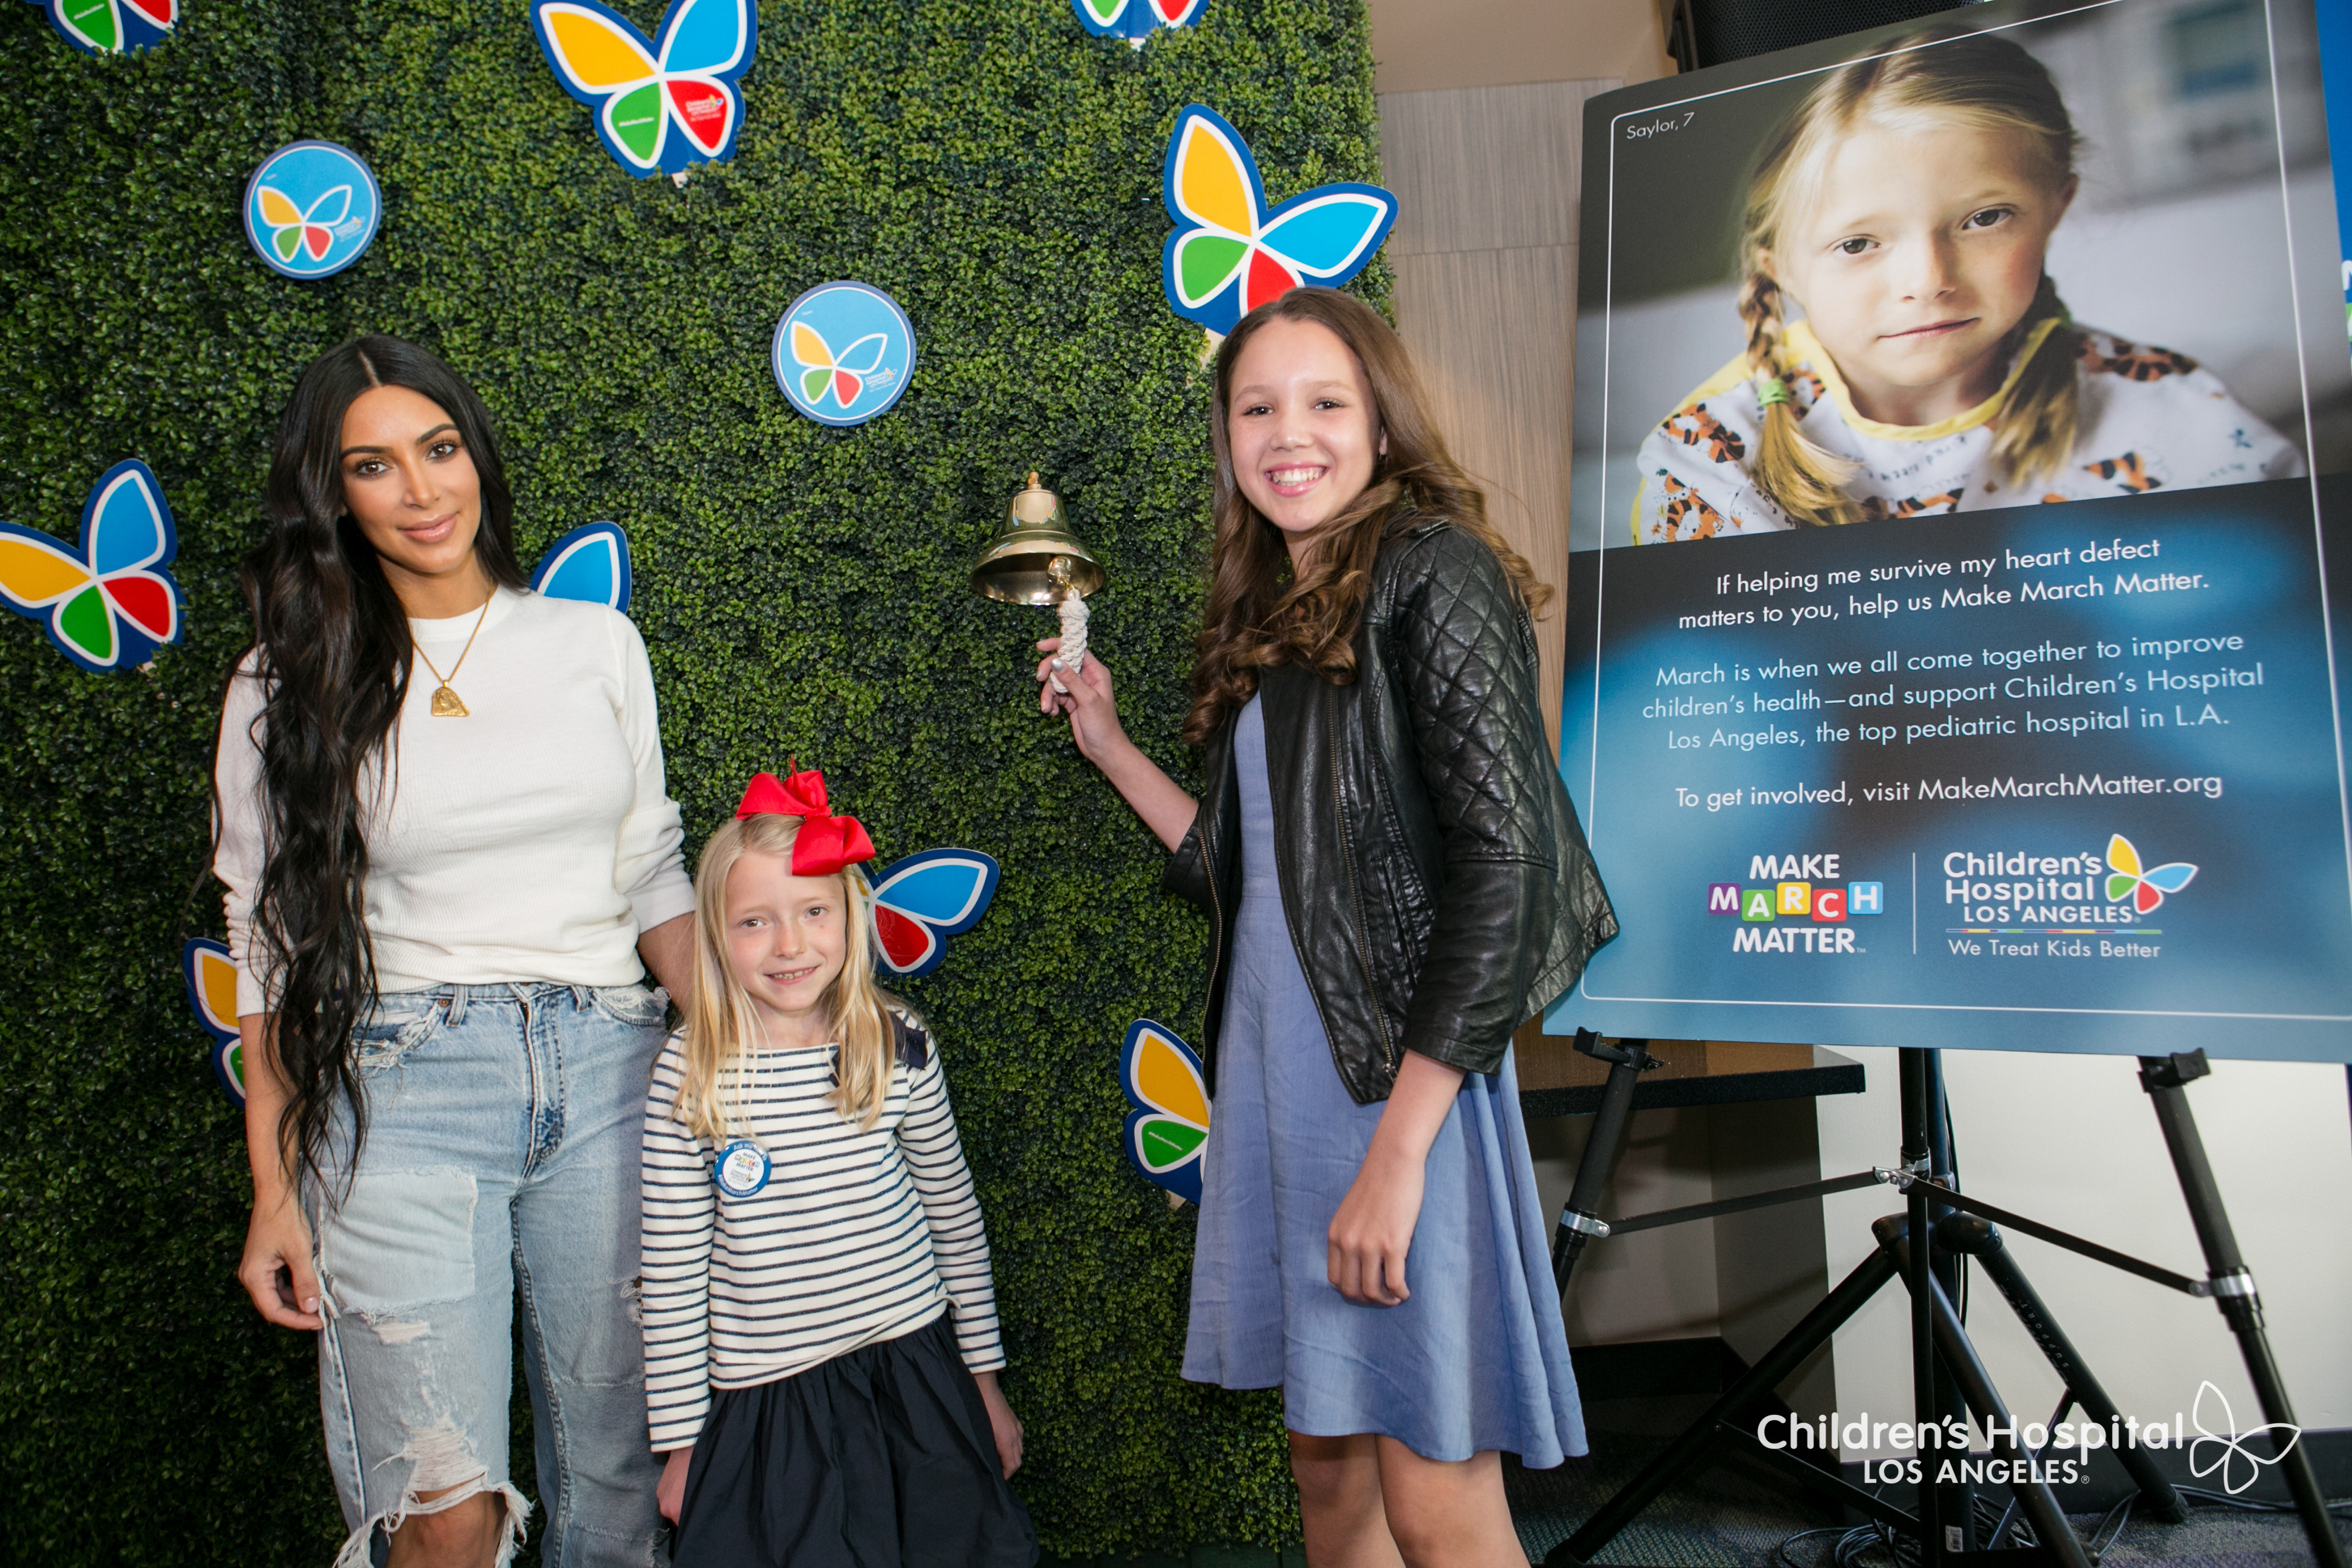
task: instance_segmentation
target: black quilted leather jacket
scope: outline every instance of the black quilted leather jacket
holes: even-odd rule
[[[1481,542],[1440,520],[1410,516],[1392,527],[1374,568],[1355,646],[1357,679],[1338,686],[1296,666],[1266,670],[1261,682],[1278,868],[1287,926],[1321,1016],[1339,1075],[1358,1104],[1385,1100],[1407,1049],[1475,1073],[1497,1071],[1515,1027],[1575,983],[1591,953],[1616,934],[1615,918],[1550,753],[1540,715],[1535,631],[1497,558]],[[1234,752],[1234,714],[1205,747],[1206,790],[1161,885],[1209,911],[1211,978],[1202,1053],[1212,1093],[1240,882],[1240,808]]]

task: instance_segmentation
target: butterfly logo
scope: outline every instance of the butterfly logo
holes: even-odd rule
[[[616,523],[599,521],[575,528],[555,542],[533,571],[529,584],[532,591],[546,596],[600,604],[626,614],[633,587],[631,559],[625,533]]]
[[[1264,183],[1245,142],[1233,126],[1214,112],[1195,103],[1179,111],[1164,164],[1164,201],[1180,227],[1167,239],[1163,253],[1163,289],[1175,313],[1222,335],[1250,310],[1305,283],[1338,287],[1362,270],[1387,236],[1399,210],[1393,194],[1370,184],[1337,184],[1317,187],[1267,210]]]
[[[1121,1052],[1120,1085],[1135,1109],[1125,1121],[1124,1143],[1129,1158],[1139,1173],[1179,1200],[1199,1204],[1202,1194],[1202,1156],[1210,1126],[1210,1106],[1200,1058],[1176,1034],[1150,1019],[1139,1019],[1129,1026]]]
[[[888,410],[906,393],[917,361],[914,330],[903,309],[885,291],[864,283],[837,279],[813,287],[797,297],[779,319],[772,344],[772,369],[781,390],[802,415],[818,423],[838,427],[859,425]]]
[[[2262,1466],[2278,1464],[2298,1443],[2302,1428],[2291,1423],[2276,1422],[2239,1432],[2226,1396],[2210,1381],[2202,1382],[2193,1407],[2192,1420],[2201,1436],[2189,1440],[2189,1459],[2193,1476],[2200,1479],[2218,1472],[2226,1491],[2233,1495],[2247,1489],[2259,1479]],[[2209,1394],[2220,1406],[2224,1433],[2215,1433],[2207,1426],[2204,1412]],[[2243,1446],[2250,1438],[2268,1434],[2274,1451],[2267,1456],[2253,1453]],[[2202,1458],[2210,1444],[2214,1450],[2210,1459]]]
[[[559,81],[574,99],[599,110],[598,135],[610,154],[632,175],[680,174],[697,162],[730,159],[743,112],[739,80],[751,64],[757,37],[752,0],[672,0],[662,24],[658,47],[620,14],[594,0],[535,0],[530,10],[534,32]]]
[[[982,852],[961,848],[936,848],[911,855],[890,865],[872,885],[878,967],[890,975],[907,977],[924,975],[938,968],[945,954],[945,938],[960,934],[974,926],[986,911],[1001,878],[999,863]]]
[[[1163,27],[1181,27],[1196,21],[1207,0],[1072,0],[1073,8],[1081,25],[1091,36],[1126,38],[1138,49],[1153,32]]]
[[[237,973],[228,948],[216,939],[191,939],[183,949],[183,974],[193,1012],[213,1041],[212,1062],[217,1079],[234,1104],[242,1110],[245,1100],[237,1003]]]
[[[100,673],[135,668],[181,636],[183,595],[166,568],[176,553],[176,531],[159,483],[143,462],[129,458],[102,474],[84,505],[78,553],[44,532],[0,522],[0,600],[21,616],[47,620],[51,639],[66,657],[85,670]]]
[[[178,17],[178,0],[33,0],[44,7],[55,30],[68,42],[83,52],[103,54],[135,52],[158,45],[174,30]]]
[[[247,183],[243,219],[249,245],[267,266],[284,276],[310,280],[337,273],[357,261],[373,242],[382,216],[381,194],[372,172],[360,155],[336,143],[310,140],[283,145],[264,161]]]
[[[271,230],[269,246],[281,262],[292,263],[306,249],[312,261],[323,261],[335,237],[335,229],[348,220],[352,200],[352,188],[341,184],[319,195],[307,209],[298,205],[293,199],[275,187],[263,185],[256,193],[262,222]]]
[[[2121,835],[2112,836],[2105,857],[2111,871],[2106,879],[2106,894],[2111,902],[2130,899],[2135,911],[2144,916],[2161,907],[2167,894],[2178,893],[2192,880],[2200,868],[2187,863],[2173,863],[2143,870],[2140,856],[2131,842]]]
[[[829,393],[842,410],[847,410],[863,393],[867,378],[876,375],[887,347],[887,333],[881,331],[869,332],[853,342],[837,356],[816,328],[803,321],[792,323],[791,342],[803,396],[809,405],[819,405]]]

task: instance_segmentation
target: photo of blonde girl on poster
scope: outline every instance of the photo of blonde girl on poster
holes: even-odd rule
[[[1580,456],[1605,458],[1604,485],[1580,473],[1580,545],[1662,542],[2301,478],[2314,468],[2308,427],[2341,424],[2339,410],[2309,418],[2290,278],[2287,184],[2315,160],[2273,79],[2264,8],[2252,0],[2189,12],[2165,0],[2121,0],[2040,20],[1931,23],[1845,52],[1843,64],[1706,96],[1612,129],[1611,279],[1587,279],[1586,321],[1610,339],[1599,421],[1580,395]],[[2152,98],[2169,92],[2165,138],[2137,134],[2133,111]],[[1665,254],[1664,278],[1630,261]]]

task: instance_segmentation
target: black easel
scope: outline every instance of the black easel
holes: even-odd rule
[[[1937,1052],[1906,1048],[1900,1054],[1903,1166],[1610,1224],[1591,1211],[1623,1137],[1623,1110],[1607,1129],[1596,1123],[1555,1247],[1555,1271],[1563,1284],[1585,1239],[1887,1182],[1906,1193],[1907,1214],[1874,1222],[1875,1250],[1659,1457],[1547,1558],[1547,1568],[1586,1563],[1666,1488],[1728,1447],[1750,1453],[1793,1481],[1914,1539],[1924,1568],[1956,1568],[1978,1559],[1973,1501],[1966,1489],[1937,1486],[1924,1475],[1914,1515],[1786,1451],[1768,1448],[1739,1421],[1886,1283],[1902,1277],[1912,1299],[1915,1413],[1922,1426],[1965,1408],[1990,1430],[2004,1431],[1992,1451],[2003,1459],[2040,1459],[2019,1444],[2017,1427],[1967,1337],[1953,1304],[1961,1257],[1975,1256],[2065,1384],[2053,1426],[2076,1404],[2104,1426],[2118,1412],[2003,1247],[1992,1220],[2191,1295],[2214,1297],[2238,1336],[2268,1420],[2292,1422],[2291,1411],[2263,1331],[2258,1300],[2235,1245],[2181,1086],[2209,1071],[2201,1052],[2142,1060],[2141,1079],[2155,1102],[2210,1271],[2209,1280],[2192,1279],[1962,1195],[1952,1184]],[[2032,1559],[2088,1568],[2088,1558],[2044,1481],[2029,1479],[1986,1542],[1997,1546],[2021,1508],[2041,1545],[2004,1551],[2000,1562],[2014,1568]],[[2282,1462],[2320,1568],[2346,1568],[2344,1553],[2300,1444]],[[2186,1507],[2143,1448],[2127,1445],[2116,1452],[2155,1513],[2177,1521]],[[1602,1114],[1622,1075],[1625,1110],[1639,1067],[1601,1050],[1586,1050],[1613,1063]]]

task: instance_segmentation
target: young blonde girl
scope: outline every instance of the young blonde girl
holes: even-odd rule
[[[2305,472],[2301,454],[2187,357],[2076,324],[2043,268],[2048,241],[2075,194],[2078,135],[2050,75],[2027,51],[1996,34],[1931,29],[1826,75],[1760,150],[1740,237],[1747,348],[1689,395],[1642,444],[1633,524],[1637,542],[1650,542],[2287,478]]]
[[[659,1495],[664,1515],[677,1521],[674,1563],[724,1568],[1030,1568],[1038,1553],[1028,1515],[1005,1481],[1021,1462],[1022,1430],[995,1381],[1003,1362],[983,1227],[928,1026],[873,984],[871,894],[858,868],[874,851],[855,818],[829,815],[821,776],[755,776],[736,816],[708,842],[697,868],[694,989],[685,1022],[656,1062],[644,1129],[642,1303],[651,1444],[667,1458]]]

